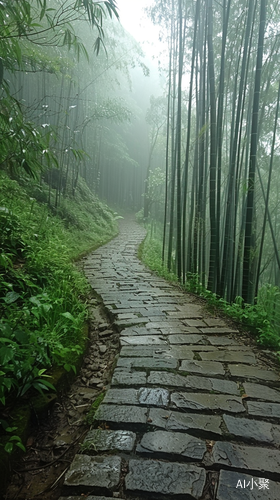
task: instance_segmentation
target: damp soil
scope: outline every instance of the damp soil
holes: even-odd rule
[[[13,464],[12,477],[3,500],[56,500],[61,496],[64,477],[75,455],[79,451],[84,438],[90,427],[86,419],[92,404],[106,389],[113,371],[116,356],[119,351],[119,334],[113,330],[106,316],[98,299],[91,297],[90,304],[89,336],[88,348],[84,358],[82,369],[67,393],[58,396],[52,408],[44,420],[38,421],[35,417],[32,432],[28,438],[26,448],[28,452],[23,455]]]

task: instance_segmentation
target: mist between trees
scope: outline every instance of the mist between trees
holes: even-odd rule
[[[142,97],[137,100],[132,89],[134,79],[139,86],[149,72],[143,61],[143,54],[139,45],[122,27],[119,21],[115,1],[97,2],[91,0],[67,1],[37,0],[33,2],[25,0],[18,3],[0,2],[0,44],[1,92],[0,129],[1,139],[0,168],[7,170],[14,176],[25,174],[36,177],[49,184],[49,204],[59,206],[61,196],[69,194],[74,196],[79,176],[83,177],[90,188],[103,199],[108,199],[111,204],[125,205],[137,210],[141,208],[144,177],[144,170],[139,166],[146,161],[148,143],[145,116],[141,109]],[[56,192],[53,199],[53,188]]]
[[[223,0],[217,3],[210,0],[153,0],[147,14],[161,29],[161,93],[149,79],[142,52],[133,38],[125,33],[117,19],[117,2],[37,0],[33,2],[23,1],[19,3],[1,1],[0,8],[0,77],[2,81],[0,119],[1,148],[0,167],[15,175],[37,176],[49,185],[48,204],[58,207],[62,196],[74,196],[79,176],[83,177],[91,190],[111,204],[138,211],[144,203],[144,218],[153,222],[153,237],[162,240],[162,264],[184,284],[189,278],[231,303],[238,296],[251,305],[261,289],[258,300],[268,301],[272,311],[279,310],[280,255],[279,234],[279,137],[278,130],[279,82],[280,8],[277,0]]]
[[[195,2],[170,0],[164,2],[155,0],[149,11],[154,23],[160,25],[169,59],[169,66],[166,70],[166,120],[160,131],[160,141],[165,140],[165,186],[151,208],[151,216],[158,221],[158,233],[163,237],[162,260],[169,270],[175,272],[179,280],[185,283],[189,276],[201,286],[232,303],[238,295],[247,303],[252,304],[261,286],[269,283],[259,298],[272,298],[273,308],[279,309],[280,258],[279,215],[279,142],[278,121],[279,99],[279,44],[280,14],[278,2],[225,0],[221,2],[199,0]]]

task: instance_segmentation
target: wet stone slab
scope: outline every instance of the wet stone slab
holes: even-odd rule
[[[159,372],[155,371],[150,373],[150,375],[148,378],[148,384],[155,385],[160,385],[174,387],[180,387],[187,388],[192,390],[213,391],[221,393],[230,394],[239,396],[240,394],[236,383],[231,381],[219,379],[202,377],[189,375],[190,376],[184,376],[166,372]]]
[[[156,329],[162,331],[163,329],[167,329],[172,328],[176,329],[178,328],[180,329],[184,326],[180,323],[182,322],[175,321],[169,320],[171,321],[160,321],[156,322],[154,321],[150,322],[146,325],[147,329],[151,330],[152,329]],[[180,332],[182,330],[179,330],[179,334]]]
[[[108,423],[121,424],[119,423],[134,424],[145,424],[147,419],[147,408],[140,407],[136,406],[122,405],[116,405],[106,404],[102,403],[98,409],[95,415],[95,421],[105,421]]]
[[[185,345],[179,346],[175,344],[171,346],[171,351],[175,353],[179,359],[191,359],[187,356],[190,351],[197,352],[214,352],[217,350],[214,346],[198,344],[199,345]]]
[[[189,346],[185,345],[181,346],[173,345],[170,347],[167,345],[158,345],[154,346],[150,345],[146,346],[136,346],[126,346],[122,347],[120,354],[120,358],[126,357],[133,358],[149,357],[160,358],[173,358],[179,360],[187,359],[188,360],[192,360],[194,356],[194,351],[214,351],[217,349],[212,346],[205,346],[201,345],[197,346]]]
[[[201,328],[201,332],[204,334],[211,335],[223,335],[233,333],[239,333],[238,330],[234,329],[235,328],[221,327],[212,327],[208,328]]]
[[[113,309],[110,309],[111,315],[112,313],[114,317],[115,316],[126,314],[134,314],[135,312],[139,313],[140,311],[138,307],[137,308],[137,312],[136,309],[133,309],[133,313],[131,307],[117,307]],[[119,317],[118,319],[123,319],[123,317]],[[137,315],[136,317],[138,317]],[[127,329],[128,331],[128,328]]]
[[[136,449],[136,452],[141,453],[154,453],[172,455],[178,455],[182,457],[185,457],[191,460],[201,460],[207,450],[205,441],[189,435],[174,432],[158,431],[145,433]]]
[[[171,396],[172,407],[175,407],[179,409],[185,409],[197,411],[208,411],[212,410],[219,411],[219,410],[228,412],[233,413],[241,413],[246,411],[242,403],[242,399],[234,396],[228,396],[217,394],[205,394],[197,393],[199,394],[190,393],[174,392]]]
[[[168,336],[168,340],[171,345],[174,344],[184,345],[185,344],[204,344],[206,343],[204,337],[201,335],[191,334],[185,333],[187,334],[178,334],[170,335]]]
[[[194,356],[193,350],[192,350],[194,346],[188,346],[184,345],[182,346],[172,345],[169,352],[170,352],[170,355],[178,360],[186,359],[188,360],[192,360]]]
[[[205,322],[207,326],[212,327],[220,327],[227,328],[227,327],[226,323],[222,320],[217,318],[204,318],[204,322]]]
[[[111,385],[116,386],[134,386],[141,385],[141,386],[146,384],[147,376],[145,372],[135,372],[131,373],[128,371],[123,371],[125,370],[120,371],[117,369],[115,369],[111,383]]]
[[[130,312],[130,313],[125,312],[125,313],[116,312],[117,316],[117,320],[119,321],[125,319],[136,319],[139,317],[134,313]],[[136,311],[139,312],[139,310]],[[112,312],[114,312],[113,310]]]
[[[280,418],[280,404],[278,403],[274,403],[256,402],[248,401],[247,404],[248,410],[248,414],[254,416],[263,417]]]
[[[137,405],[138,403],[138,393],[137,389],[126,389],[128,388],[122,389],[115,388],[113,389],[109,389],[107,392],[103,401],[104,404],[112,404],[119,405],[126,404]]]
[[[132,337],[127,336],[121,337],[120,342],[121,346],[131,345],[135,345],[137,346],[141,345],[145,346],[152,345],[167,345],[167,340],[165,336],[159,335],[158,336],[154,335],[140,336],[141,335]]]
[[[76,455],[66,474],[64,484],[67,486],[89,486],[92,488],[102,488],[110,490],[116,488],[120,480],[121,466],[121,458],[116,456],[99,456],[93,457],[86,455]]]
[[[204,327],[206,326],[205,321],[205,320],[190,319],[186,319],[188,320],[184,321],[184,324],[188,326],[193,327],[199,328]]]
[[[172,335],[176,335],[180,336],[178,338],[181,336],[187,335],[189,336],[193,335],[193,339],[195,343],[196,339],[196,334],[200,334],[200,332],[198,328],[194,327],[189,327],[182,325],[182,327],[179,332],[178,330],[180,329],[174,328],[175,329],[171,328],[167,329],[163,328],[161,330],[162,333],[167,334],[165,333],[169,333]]]
[[[193,465],[189,465],[173,463],[169,463],[152,460],[129,460],[129,472],[125,479],[125,483],[127,491],[136,491],[169,495],[189,495],[195,499],[199,499],[202,494],[205,482],[206,476],[205,470]]]
[[[186,318],[190,318],[199,319],[202,317],[202,310],[201,306],[193,304],[184,304],[186,305],[178,306],[178,312],[181,316],[181,314],[185,315],[182,317]]]
[[[153,389],[143,387],[138,390],[137,398],[138,397],[139,404],[149,406],[153,406],[164,407],[168,405],[169,401],[169,392],[168,390],[159,388]]]
[[[239,345],[241,349],[242,347],[238,342],[231,338],[222,336],[208,336],[207,338],[211,345],[220,346],[224,346]]]
[[[187,377],[167,372],[161,372],[153,371],[148,378],[148,383],[151,384],[156,385],[160,384],[165,386],[176,387],[189,387],[190,382],[189,381]]]
[[[260,477],[253,476],[246,474],[241,474],[237,472],[226,471],[222,470],[220,473],[219,478],[216,500],[278,500],[279,497],[280,483],[269,480],[268,485],[269,489],[262,487],[260,483]]]
[[[249,351],[250,352],[244,351],[246,352],[240,352],[239,346],[238,349],[234,351],[230,350],[218,350],[211,352],[201,352],[200,356],[202,360],[208,360],[233,363],[245,363],[252,364],[256,363],[256,361],[254,353]]]
[[[162,316],[148,316],[148,320],[151,321],[160,321],[166,318]],[[163,330],[161,330],[161,333],[163,333]]]
[[[156,330],[156,329],[149,330],[145,327],[129,327],[131,328],[126,328],[121,332],[121,336],[131,336],[136,337],[134,336],[153,335],[157,335],[161,333],[160,330]]]
[[[168,346],[164,345],[160,346],[161,345],[155,346],[151,345],[145,346],[141,345],[141,346],[134,345],[136,346],[126,346],[122,347],[120,354],[120,358],[125,357],[134,358],[149,357],[153,357],[170,358],[174,357],[172,353],[173,352]]]
[[[252,441],[267,443],[272,445],[276,447],[280,447],[280,426],[272,424],[268,422],[259,421],[243,418],[233,417],[229,415],[223,415],[223,419],[225,423],[229,433],[237,438],[241,438]]]
[[[133,362],[137,362],[137,358],[121,357],[119,357],[117,361],[116,369],[122,370],[125,369],[130,370]],[[147,358],[150,359],[152,358]]]
[[[150,298],[163,306],[163,310],[169,310],[169,306],[171,306],[170,310],[177,310],[177,305],[179,296],[176,294],[172,292],[172,296],[169,295],[164,292],[160,291],[156,292],[155,290],[150,293]]]
[[[134,447],[136,438],[136,434],[132,432],[124,430],[115,430],[117,431],[96,429],[88,432],[83,443],[87,454],[92,451],[112,451],[116,450],[121,451],[132,451]]]
[[[153,307],[152,305],[144,304],[147,307],[140,313],[144,316],[146,316],[151,318],[158,317],[162,318],[162,320],[165,320],[166,318],[166,313],[162,311],[162,308],[158,307]]]
[[[181,412],[151,408],[149,413],[149,417],[147,421],[151,426],[167,430],[181,431],[196,430],[199,435],[202,431],[210,435],[216,435],[221,436],[222,434],[221,428],[222,421],[221,417],[217,416],[207,415],[193,414]]]
[[[179,369],[179,370],[188,372],[193,373],[210,376],[222,375],[226,374],[222,364],[218,362],[206,361],[187,360],[183,360]]]
[[[252,471],[261,471],[260,474],[264,472],[267,473],[280,474],[280,451],[278,450],[265,448],[261,447],[245,446],[227,442],[215,442],[212,453],[213,464],[222,466],[225,465],[237,469],[244,469]]]
[[[159,298],[160,299],[153,299],[151,296],[151,303],[153,301],[159,305],[164,313],[166,313],[170,311],[176,311],[176,299],[174,302],[170,301],[170,303],[167,299],[163,300]]]
[[[123,320],[119,320],[114,323],[117,328],[120,329],[131,326],[132,325],[142,324],[146,324],[148,321],[148,319],[146,318],[135,318],[137,319]]]
[[[272,371],[265,370],[255,367],[250,366],[243,364],[232,364],[229,366],[229,370],[232,376],[242,378],[248,378],[261,380],[266,381],[279,381],[279,376],[276,372]]]
[[[200,313],[196,314],[196,313],[192,311],[184,312],[180,311],[176,310],[178,311],[168,311],[167,314],[169,318],[174,320],[177,319],[184,321],[185,320],[189,318],[201,318],[202,316]],[[205,323],[204,326],[205,328]]]
[[[251,383],[244,383],[243,385],[246,395],[251,398],[256,399],[263,399],[261,400],[276,402],[276,403],[280,402],[280,391],[262,385]]]
[[[168,369],[176,369],[178,364],[177,360],[173,358],[162,358],[164,359],[149,357],[151,358],[139,358],[141,359],[133,358],[119,358],[117,366],[119,367],[124,366],[128,366],[132,368],[138,368],[155,369],[159,368]]]
[[[228,351],[239,351],[245,352],[251,354],[252,352],[252,348],[249,346],[241,345],[237,344],[239,345],[234,345],[216,346],[215,349],[219,348],[218,349],[219,351],[223,351],[221,350]]]
[[[177,335],[186,334],[199,333],[199,330],[195,328],[192,328],[186,327],[182,324],[179,326],[172,326],[161,328],[160,330],[163,335]]]

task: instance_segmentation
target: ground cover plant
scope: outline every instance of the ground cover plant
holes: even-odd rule
[[[53,389],[47,370],[54,366],[63,366],[67,370],[75,369],[75,364],[84,349],[86,341],[84,326],[87,315],[87,284],[84,277],[72,263],[82,253],[95,248],[116,234],[115,215],[91,193],[82,181],[78,184],[75,199],[66,196],[61,202],[58,210],[36,199],[31,194],[36,193],[37,198],[44,199],[44,193],[48,188],[43,183],[39,185],[23,179],[19,182],[8,177],[4,172],[0,172],[0,345],[0,423],[6,432],[16,432],[3,415],[14,403],[16,399],[21,397],[31,390],[41,391]],[[15,444],[22,447],[21,442],[14,435],[12,440],[5,444],[6,451],[10,452]]]
[[[248,328],[257,336],[258,343],[264,347],[268,347],[277,351],[280,357],[280,291],[278,287],[269,284],[264,285],[260,288],[254,304],[246,304],[241,297],[236,297],[234,301],[230,303],[216,294],[206,289],[202,284],[198,275],[189,273],[185,284],[180,286],[190,292],[197,294],[206,299],[209,305],[219,310]],[[178,280],[175,273],[168,271],[167,267],[163,265],[161,256],[162,246],[161,242],[154,233],[152,237],[149,231],[145,240],[142,244],[139,250],[139,256],[144,263],[159,275],[172,282],[179,284]]]

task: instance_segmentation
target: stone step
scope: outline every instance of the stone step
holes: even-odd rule
[[[202,495],[206,479],[206,473],[204,469],[193,464],[184,464],[163,462],[154,460],[141,460],[131,459],[128,465],[129,471],[125,479],[125,486],[127,491],[144,496],[146,499],[145,494],[151,494],[172,495],[172,497],[187,495],[198,500]]]
[[[95,429],[88,432],[85,438],[81,447],[84,453],[89,454],[98,452],[111,451],[116,451],[131,452],[134,448],[136,440],[136,434],[132,432],[124,430],[109,430]]]
[[[229,434],[236,439],[269,444],[275,447],[280,447],[280,425],[273,424],[269,422],[244,418],[240,418],[227,415],[223,415],[223,419],[227,427]]]
[[[275,371],[269,370],[265,370],[252,366],[250,366],[240,363],[236,364],[230,364],[228,369],[233,377],[240,379],[255,379],[268,382],[274,381],[275,382],[280,382],[279,375]]]
[[[228,396],[221,394],[211,394],[195,393],[173,392],[171,396],[171,407],[178,409],[182,409],[196,411],[213,411],[218,412],[225,411],[231,413],[244,413],[246,410],[243,404],[241,397],[232,396]]]
[[[147,381],[151,385],[158,385],[179,388],[186,388],[190,390],[197,391],[211,392],[212,391],[219,393],[229,394],[233,395],[240,396],[240,391],[238,388],[237,383],[232,381],[213,378],[209,378],[192,375],[185,376],[167,372],[161,371],[151,371]]]
[[[222,435],[221,427],[223,423],[222,417],[217,415],[206,415],[194,413],[188,413],[158,408],[151,408],[135,406],[106,404],[102,403],[95,414],[95,425],[101,425],[106,424],[112,429],[122,429],[146,432],[149,428],[162,429],[173,431],[185,431],[198,436],[209,437],[209,439],[218,438]]]
[[[159,430],[153,432],[145,433],[142,438],[135,451],[140,454],[160,455],[171,456],[176,459],[187,459],[191,461],[197,461],[201,462],[207,450],[206,442],[193,436],[176,432],[168,432]]]
[[[223,470],[220,472],[216,498],[216,500],[235,500],[239,499],[246,500],[279,500],[280,483],[266,479],[261,476],[253,476],[237,472]]]
[[[253,446],[248,446],[230,442],[216,442],[212,448],[211,457],[207,457],[211,461],[213,465],[222,467],[227,466],[233,469],[237,469],[250,471],[255,475],[259,471],[266,477],[271,477],[272,475],[280,480],[280,450],[276,449]]]
[[[117,489],[120,481],[121,473],[121,458],[118,456],[93,456],[77,454],[71,464],[69,469],[66,473],[64,483],[64,489],[69,489],[71,494],[77,487],[81,491],[87,492],[87,488],[89,487],[91,492],[95,489],[97,493],[108,494]]]

